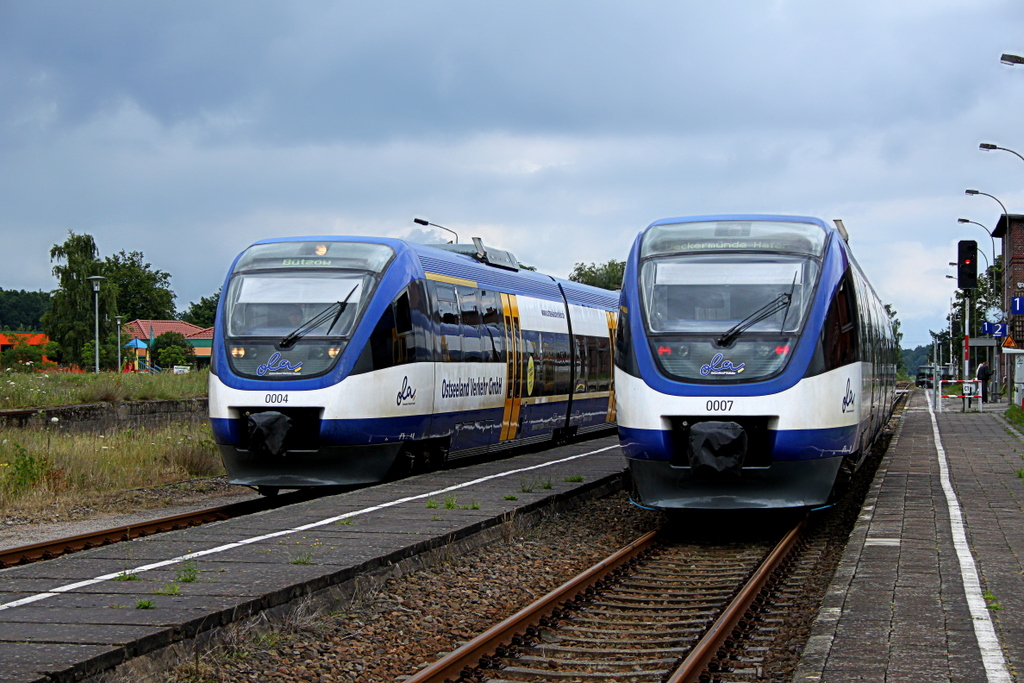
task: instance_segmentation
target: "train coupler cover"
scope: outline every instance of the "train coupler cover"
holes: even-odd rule
[[[291,419],[282,413],[275,411],[265,411],[248,415],[249,447],[250,451],[265,453],[274,456],[281,456],[284,452],[285,440],[292,423]]]
[[[747,435],[743,427],[735,422],[709,421],[695,423],[690,427],[688,457],[694,475],[715,476],[741,476],[742,466],[747,449]]]

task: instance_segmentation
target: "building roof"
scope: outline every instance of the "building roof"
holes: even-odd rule
[[[1012,220],[1014,225],[1017,226],[1024,222],[1024,215],[1012,214],[1001,214],[999,218],[996,226],[991,232],[991,236],[995,238],[1000,238],[1005,236],[1008,226],[1009,221]]]
[[[187,339],[213,339],[214,327],[208,327],[210,328],[205,328],[193,333],[185,335]]]
[[[136,319],[125,324],[125,328],[131,338],[147,340],[155,338],[167,332],[178,332],[187,338],[191,335],[205,331],[204,328],[182,321],[170,320],[150,320]]]

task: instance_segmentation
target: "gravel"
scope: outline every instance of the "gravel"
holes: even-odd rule
[[[387,582],[371,594],[355,596],[349,604],[339,605],[334,613],[313,613],[300,609],[284,623],[268,624],[258,619],[227,628],[217,649],[197,655],[168,674],[168,681],[196,683],[211,681],[395,681],[467,641],[658,525],[663,516],[631,506],[622,493],[547,518],[533,529],[470,554]]]

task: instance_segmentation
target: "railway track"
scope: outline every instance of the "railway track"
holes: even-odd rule
[[[270,498],[254,499],[151,520],[128,525],[119,526],[79,535],[17,547],[0,551],[0,568],[4,568],[52,559],[68,554],[165,532],[182,529],[255,513],[295,503],[325,494],[297,491]]]
[[[666,541],[652,533],[643,537],[510,618],[407,679],[406,683],[478,682],[505,683],[610,681],[645,682],[711,680],[710,674],[701,679],[702,673],[727,668],[728,656],[718,657],[720,650],[733,646],[729,639],[734,630],[746,628],[745,616],[772,574],[793,547],[803,527],[802,521],[775,544],[757,541],[720,545]]]

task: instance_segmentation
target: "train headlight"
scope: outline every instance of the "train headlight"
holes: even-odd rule
[[[246,354],[246,348],[239,346],[233,346],[230,350],[232,357],[237,358],[243,358]]]
[[[336,358],[339,354],[341,350],[340,347],[329,347],[328,350],[328,354],[331,359]]]

